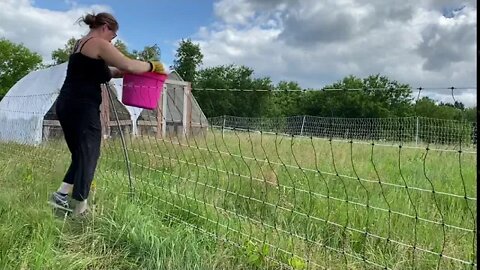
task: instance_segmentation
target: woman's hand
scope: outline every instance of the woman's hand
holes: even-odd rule
[[[149,61],[151,68],[150,72],[153,72],[161,74],[167,74],[163,65],[160,61]]]

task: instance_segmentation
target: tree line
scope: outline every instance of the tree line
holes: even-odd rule
[[[203,57],[199,44],[195,44],[189,39],[184,39],[179,42],[172,68],[176,70],[183,79],[192,83],[193,93],[204,113],[208,117],[224,115],[251,117],[278,117],[300,115],[331,117],[348,117],[377,118],[414,116],[475,122],[477,117],[476,106],[468,109],[459,101],[445,102],[438,102],[428,97],[414,98],[416,92],[411,86],[379,74],[374,74],[364,78],[351,75],[320,89],[303,89],[296,81],[281,81],[275,84],[270,77],[255,77],[253,68],[242,65],[223,65],[201,68]],[[53,63],[49,65],[43,64],[40,55],[31,51],[21,44],[17,44],[5,39],[0,39],[0,100],[12,86],[25,75],[34,70],[66,62],[77,39],[71,37],[63,47],[51,52]],[[156,45],[145,46],[142,51],[129,50],[124,42],[116,40],[114,45],[128,57],[144,60],[160,60],[162,50]],[[227,89],[213,91],[207,89]],[[246,90],[263,90],[261,91],[239,91]]]

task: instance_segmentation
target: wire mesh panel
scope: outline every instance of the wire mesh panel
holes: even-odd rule
[[[440,148],[445,148],[459,147],[459,143],[473,150],[476,144],[476,124],[471,122],[428,118],[424,117],[382,118],[346,118],[302,116],[267,118],[259,118],[228,116],[213,117],[209,120],[211,125],[226,130],[260,131],[270,133],[278,133],[284,135],[295,135],[337,140],[374,141],[385,144],[396,144],[401,143],[414,146],[430,144]]]
[[[210,237],[219,249],[234,250],[234,259],[253,269],[471,269],[477,266],[476,247],[476,125],[462,121],[449,121],[418,117],[394,118],[349,118],[302,116],[268,118],[225,116],[206,118],[195,100],[188,83],[170,81],[164,88],[156,110],[141,110],[136,121],[114,96],[120,83],[104,89],[102,123],[106,127],[101,156],[95,178],[96,185],[102,187],[98,192],[115,193],[157,213],[152,218],[159,219],[172,226],[188,226]],[[0,142],[1,152],[24,153],[41,162],[39,170],[50,176],[60,167],[66,169],[68,156],[63,139],[54,137],[34,147],[21,143]],[[55,116],[26,109],[22,113],[41,114],[51,127]],[[23,132],[27,133],[44,127],[28,124]]]

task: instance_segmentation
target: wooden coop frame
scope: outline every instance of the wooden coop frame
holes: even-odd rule
[[[142,135],[142,128],[154,128],[155,132],[154,136],[157,138],[167,138],[167,127],[173,127],[175,133],[185,138],[192,133],[192,128],[208,129],[208,123],[192,123],[192,98],[191,83],[184,81],[167,79],[164,84],[162,92],[159,98],[158,104],[156,109],[152,111],[155,115],[155,119],[149,120],[136,119],[136,123],[134,124],[130,115],[128,119],[120,119],[118,124],[112,109],[109,95],[106,87],[102,84],[102,102],[100,106],[101,134],[103,139],[107,139],[112,137],[112,130],[119,125],[125,135],[130,135],[137,136]],[[176,104],[182,107],[181,118],[180,120],[167,119],[163,113],[167,111],[168,93],[168,85],[183,89],[183,104]],[[55,103],[52,105],[50,118],[43,119],[43,128],[42,137],[47,140],[51,137],[55,137],[62,134],[60,124],[54,110]],[[117,97],[112,96],[115,103],[117,102]],[[119,104],[122,102],[118,101]]]
[[[142,135],[142,127],[156,127],[155,138],[165,138],[167,135],[167,124],[171,125],[175,130],[182,126],[182,134],[185,138],[190,134],[192,126],[203,127],[200,125],[192,124],[192,102],[191,83],[183,81],[167,79],[164,84],[161,95],[159,97],[157,108],[154,110],[156,114],[155,120],[142,120],[138,119],[136,122],[137,130],[129,130],[133,125],[131,120],[120,120],[120,126],[125,134],[132,134],[136,136]],[[180,122],[176,121],[167,121],[164,114],[167,110],[167,103],[168,85],[175,85],[183,88],[183,108],[182,119]],[[110,100],[105,88],[103,87],[102,92],[101,117],[102,131],[103,138],[109,138],[111,133],[111,127],[118,125],[116,120],[111,120]]]

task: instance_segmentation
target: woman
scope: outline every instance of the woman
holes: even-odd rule
[[[99,107],[102,100],[100,84],[106,83],[113,77],[122,77],[124,73],[139,73],[150,72],[165,73],[163,65],[159,62],[147,62],[131,59],[123,55],[111,42],[117,35],[119,25],[115,18],[109,13],[99,13],[95,14],[88,14],[80,19],[91,28],[89,33],[77,42],[73,51],[69,58],[66,77],[56,104],[56,112],[62,128],[66,142],[71,153],[71,164],[58,190],[52,194],[50,202],[53,206],[72,212],[76,215],[83,215],[88,209],[87,200],[100,152],[101,135],[100,112]],[[70,190],[75,206],[73,211],[70,207],[67,197]]]

